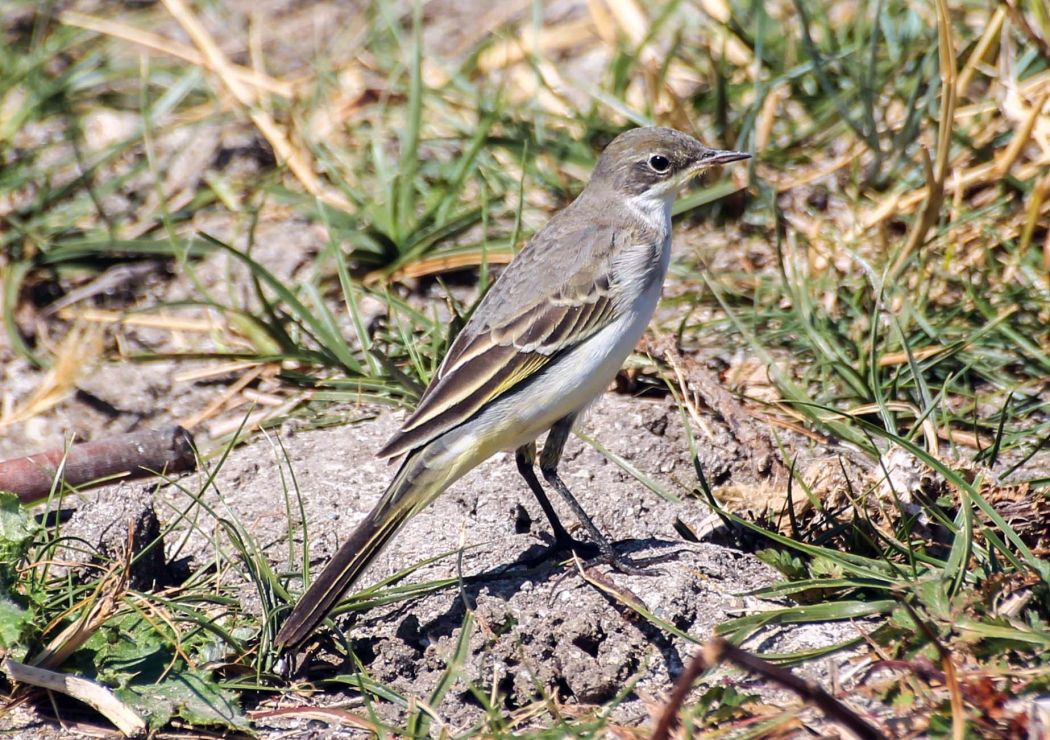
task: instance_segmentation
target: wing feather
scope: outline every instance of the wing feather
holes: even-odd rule
[[[507,324],[472,336],[460,346],[454,344],[441,368],[422,397],[416,409],[405,421],[401,429],[378,453],[380,457],[391,457],[418,447],[442,433],[466,421],[491,401],[532,378],[562,352],[576,346],[610,323],[615,314],[612,298],[606,292],[585,303],[556,303],[545,301]]]

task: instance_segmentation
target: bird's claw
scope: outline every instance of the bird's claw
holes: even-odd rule
[[[598,565],[608,565],[618,572],[630,576],[650,576],[665,575],[664,571],[646,566],[656,562],[660,562],[665,558],[649,558],[639,561],[634,560],[628,556],[617,553],[615,549],[611,547],[603,548],[598,556],[584,562],[584,569]]]
[[[599,544],[578,540],[565,533],[564,537],[557,537],[552,548],[553,552],[564,551],[570,551],[580,558],[584,569],[590,568],[598,565],[608,565],[618,572],[631,576],[646,576],[665,575],[662,570],[646,567],[654,563],[661,562],[667,558],[663,557],[647,558],[641,561],[636,561],[626,555],[618,553],[613,545],[607,541]]]

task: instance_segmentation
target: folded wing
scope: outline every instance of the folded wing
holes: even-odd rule
[[[611,258],[615,250],[616,230],[590,227],[586,232],[561,233],[554,221],[515,259],[496,283],[452,345],[413,414],[408,417],[399,432],[377,453],[382,457],[395,456],[414,449],[470,419],[488,403],[526,384],[559,355],[583,342],[616,319],[616,306],[611,293]],[[522,276],[531,276],[528,284],[523,284]]]

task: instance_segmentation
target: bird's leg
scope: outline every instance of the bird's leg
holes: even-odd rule
[[[597,527],[559,476],[557,470],[564,448],[575,419],[575,414],[557,421],[548,434],[540,458],[540,471],[544,478],[559,494],[565,501],[575,516],[598,546],[603,556],[613,553],[612,545]]]
[[[540,470],[544,478],[562,497],[598,547],[600,554],[596,561],[609,564],[618,570],[629,575],[651,575],[658,572],[638,567],[617,553],[611,542],[604,536],[560,477],[557,470],[565,445],[575,420],[575,413],[556,422],[549,432],[540,457]]]
[[[555,546],[560,549],[571,549],[574,541],[560,521],[552,505],[535,473],[534,466],[536,455],[536,449],[534,441],[517,449],[515,454],[518,470],[536,497],[544,513],[550,522],[555,540]]]

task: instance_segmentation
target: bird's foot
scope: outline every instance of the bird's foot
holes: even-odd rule
[[[555,535],[553,543],[549,546],[549,553],[553,556],[568,553],[572,553],[581,558],[586,559],[591,559],[598,553],[602,551],[602,547],[593,543],[587,541],[576,539],[563,530]]]
[[[608,565],[618,572],[631,576],[647,576],[666,575],[663,570],[657,568],[649,567],[655,564],[665,562],[669,559],[669,555],[656,556],[639,559],[635,559],[618,552],[610,543],[603,547],[599,547],[599,554],[583,562],[583,568],[587,569],[599,565]]]
[[[618,572],[632,576],[646,576],[665,575],[662,570],[648,566],[668,561],[668,555],[650,557],[636,560],[617,551],[612,543],[604,539],[597,544],[576,539],[565,533],[561,537],[556,536],[552,551],[570,551],[582,560],[582,567],[586,569],[601,565],[608,565]]]
[[[668,561],[676,556],[674,552],[656,556],[635,559],[618,552],[612,544],[606,541],[599,543],[576,539],[564,531],[555,535],[552,542],[539,554],[526,560],[519,560],[515,566],[536,567],[545,562],[560,560],[569,553],[575,556],[583,569],[588,569],[601,565],[608,565],[615,571],[631,576],[646,576],[665,575],[664,571],[650,566]]]

